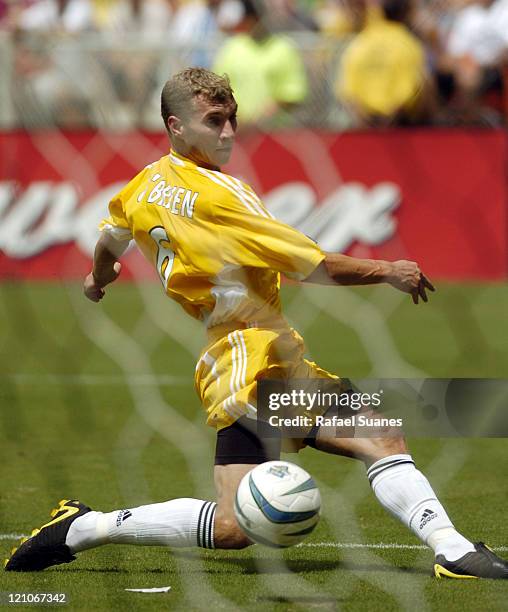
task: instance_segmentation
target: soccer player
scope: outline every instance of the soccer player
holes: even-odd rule
[[[85,278],[84,294],[96,303],[104,297],[104,288],[118,277],[122,265],[117,261],[132,238],[155,266],[167,295],[179,302],[189,315],[203,321],[209,338],[196,367],[195,383],[209,423],[217,432],[214,477],[218,502],[187,498],[110,512],[95,512],[77,500],[63,500],[51,514],[51,519],[22,543],[6,562],[6,571],[32,571],[75,560],[75,554],[106,543],[240,549],[251,543],[236,522],[232,503],[240,480],[256,464],[279,458],[280,438],[261,439],[256,432],[256,389],[258,378],[310,378],[339,379],[304,358],[303,340],[284,320],[279,299],[279,274],[304,282],[350,285],[385,283],[412,296],[413,302],[427,301],[426,290],[434,290],[415,262],[365,260],[323,252],[312,240],[272,217],[252,189],[242,181],[221,172],[220,167],[229,160],[235,136],[237,107],[228,79],[200,68],[191,68],[174,75],[162,90],[162,115],[171,143],[171,152],[142,170],[112,201],[96,247],[92,272]],[[378,501],[435,551],[434,573],[438,577],[463,578],[472,576],[508,579],[508,565],[481,543],[474,544],[458,533],[425,476],[417,469],[402,437],[366,438],[340,438],[315,427],[298,447],[309,445],[324,452],[354,457],[365,463],[370,484]]]

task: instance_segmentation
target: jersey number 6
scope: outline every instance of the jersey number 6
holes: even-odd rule
[[[170,276],[173,266],[175,254],[173,250],[170,247],[170,240],[164,228],[160,226],[156,226],[150,230],[149,234],[156,243],[158,248],[157,253],[157,270],[164,288],[167,290]]]

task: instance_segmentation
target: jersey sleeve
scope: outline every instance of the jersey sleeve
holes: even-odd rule
[[[118,240],[129,240],[133,237],[126,218],[122,200],[119,193],[109,202],[109,217],[102,220],[99,226],[100,231],[108,234]]]
[[[134,195],[141,183],[146,173],[146,167],[135,177],[117,194],[109,201],[109,216],[101,221],[99,227],[100,231],[107,233],[117,240],[129,240],[133,238],[132,232],[125,211],[126,202]]]
[[[271,269],[296,280],[302,280],[309,276],[324,259],[325,255],[315,242],[294,228],[274,218],[267,210],[251,189],[244,185],[239,194],[223,198],[215,205],[215,221],[217,225],[220,254],[224,263],[252,267]]]

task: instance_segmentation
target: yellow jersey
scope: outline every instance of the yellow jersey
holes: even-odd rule
[[[203,321],[209,329],[225,324],[233,329],[238,322],[242,327],[257,326],[282,315],[279,294],[279,273],[300,280],[308,276],[325,257],[316,243],[295,229],[275,219],[266,208],[249,185],[224,173],[203,168],[173,151],[167,155],[144,168],[109,204],[110,216],[102,222],[101,229],[120,240],[133,238],[144,255],[155,266],[167,295],[177,301],[192,316]]]

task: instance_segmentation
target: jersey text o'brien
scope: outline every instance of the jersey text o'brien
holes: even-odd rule
[[[177,215],[186,216],[189,218],[193,217],[195,203],[199,193],[182,187],[168,185],[165,180],[159,180],[150,192],[147,198],[147,203],[164,207],[173,214]],[[138,202],[142,201],[147,191],[143,191],[138,198]],[[161,177],[156,175],[151,179],[154,181]]]

